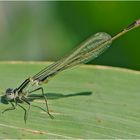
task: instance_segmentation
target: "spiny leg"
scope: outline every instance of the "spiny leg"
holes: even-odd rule
[[[11,102],[10,102],[12,106],[13,107],[10,107],[6,109],[2,112],[2,114],[6,112],[6,111],[15,110],[16,109],[15,105]]]
[[[26,123],[28,116],[27,111],[24,107],[17,103],[17,105],[23,109],[25,113],[24,114],[24,119],[25,123]]]
[[[46,95],[45,97],[44,91],[42,87],[40,87],[28,93],[36,92],[35,91],[41,90],[42,94],[44,98],[47,110],[44,112],[47,112],[51,119],[55,119],[53,118],[55,117],[50,114],[48,105]],[[40,107],[39,108],[43,110],[45,110]],[[38,106],[33,106],[36,107]]]
[[[37,108],[38,108],[47,113],[48,113],[47,110],[46,110],[43,108],[39,106],[35,105],[30,105]]]
[[[31,106],[30,102],[28,102],[27,98],[23,97],[20,99],[29,105],[27,112],[27,117]]]
[[[38,108],[47,113],[47,111],[41,107],[40,106],[32,105],[31,106]]]

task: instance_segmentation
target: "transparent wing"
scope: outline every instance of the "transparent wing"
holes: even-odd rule
[[[33,80],[37,80],[42,82],[51,77],[55,75],[59,72],[72,67],[79,64],[88,62],[89,61],[92,59],[95,59],[97,57],[107,49],[111,44],[112,40],[110,35],[104,32],[99,32],[101,33],[97,33],[90,38],[84,42],[79,46],[71,53],[67,56],[65,57],[45,68],[31,78],[35,79]]]

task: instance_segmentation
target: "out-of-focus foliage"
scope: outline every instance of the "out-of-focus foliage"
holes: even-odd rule
[[[58,59],[75,47],[81,42],[91,35],[97,32],[104,31],[112,35],[117,33],[132,22],[140,17],[139,11],[140,7],[140,2],[46,2],[29,2],[0,2],[0,60],[56,60]],[[140,34],[140,29],[131,32],[115,41],[110,49],[104,54],[92,63],[116,66],[126,67],[136,69],[140,69],[139,61],[140,57],[139,55],[140,49],[140,42],[139,38]]]

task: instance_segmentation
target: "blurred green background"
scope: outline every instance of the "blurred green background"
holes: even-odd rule
[[[130,24],[135,20],[140,18],[140,2],[99,2],[101,1],[95,2],[49,2],[45,1],[41,2],[25,1],[27,2],[0,2],[0,61],[6,60],[45,61],[51,61],[57,60],[63,56],[83,41],[88,37],[97,32],[103,31],[109,33],[110,35],[114,35],[124,28]],[[120,67],[125,67],[138,70],[140,69],[140,28],[132,31],[113,42],[112,47],[105,53],[95,60],[89,63],[104,65],[108,65]]]

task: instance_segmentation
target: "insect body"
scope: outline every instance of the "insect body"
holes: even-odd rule
[[[48,115],[52,118],[54,117],[50,114],[47,102],[47,99],[44,93],[44,91],[42,85],[43,84],[48,82],[50,78],[54,76],[60,72],[67,69],[75,66],[79,64],[85,63],[91,60],[91,59],[95,59],[97,57],[107,49],[111,45],[112,41],[116,39],[130,30],[131,30],[139,26],[140,26],[140,20],[137,20],[130,25],[119,33],[113,37],[112,37],[108,34],[104,32],[97,33],[84,42],[79,46],[71,53],[63,58],[45,68],[32,77],[31,78],[27,78],[20,86],[14,89],[8,88],[2,98],[2,99],[7,101],[8,102],[13,106],[9,108],[8,108],[3,111],[3,113],[10,110],[14,110],[16,107],[17,106],[21,107],[25,112],[24,117],[25,122],[26,122],[29,110],[30,110],[30,106],[38,107],[39,108],[48,113]],[[31,104],[28,99],[30,94],[33,92],[37,91],[40,90],[45,101],[46,107],[46,109],[44,109],[38,106],[32,105]],[[29,105],[28,109],[25,109],[21,104],[23,101]]]

